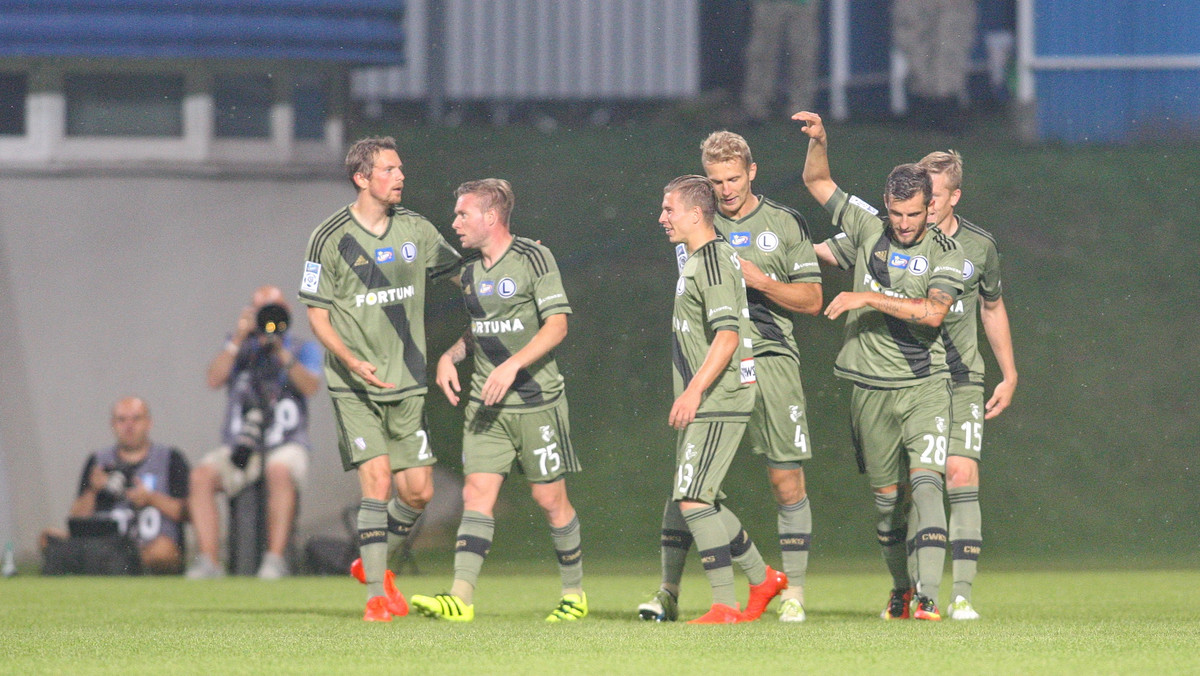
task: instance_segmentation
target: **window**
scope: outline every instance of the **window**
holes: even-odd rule
[[[216,76],[214,85],[215,133],[216,137],[239,138],[268,138],[270,134],[271,108],[274,99],[272,77],[264,74],[225,74]]]
[[[182,104],[184,88],[183,74],[143,74],[97,73],[93,74],[67,74],[64,79],[67,107],[67,134],[71,136],[182,136]]]
[[[328,116],[329,98],[327,82],[319,76],[298,76],[293,92],[294,122],[294,135],[296,139],[313,140],[323,140],[325,133],[325,123]]]
[[[0,136],[7,135],[25,136],[26,132],[26,99],[28,92],[28,79],[26,75],[21,73],[6,73],[0,72]]]

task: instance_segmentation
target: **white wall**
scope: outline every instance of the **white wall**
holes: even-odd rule
[[[224,393],[207,389],[203,374],[256,285],[276,283],[292,298],[298,286],[308,234],[320,221],[353,198],[353,189],[345,179],[154,177],[67,175],[0,175],[0,473],[0,529],[11,523],[18,552],[27,560],[35,555],[37,533],[46,526],[62,526],[87,452],[112,442],[107,413],[112,400],[127,393],[143,396],[152,405],[154,439],[179,446],[193,463],[217,441]],[[301,535],[319,532],[342,533],[338,511],[359,498],[356,480],[340,470],[328,396],[322,391],[312,401],[314,451],[310,482],[301,506]],[[298,334],[311,338],[301,306],[293,302]],[[6,516],[5,487],[10,501]]]

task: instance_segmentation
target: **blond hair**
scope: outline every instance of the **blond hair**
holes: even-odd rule
[[[744,137],[733,132],[724,130],[711,133],[701,144],[703,164],[715,164],[735,160],[741,160],[747,169],[754,163],[750,148]]]
[[[494,178],[483,179],[464,182],[456,189],[454,194],[456,198],[469,194],[475,194],[480,201],[480,209],[484,212],[492,209],[496,209],[498,220],[507,225],[515,204],[515,196],[511,185],[507,180]]]
[[[945,175],[947,189],[952,192],[961,188],[963,162],[961,154],[951,148],[947,151],[936,151],[929,154],[920,160],[918,164],[923,167],[931,174]]]

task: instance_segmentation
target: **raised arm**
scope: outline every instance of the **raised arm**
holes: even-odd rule
[[[837,190],[837,184],[832,180],[828,158],[827,135],[820,116],[807,110],[793,114],[792,119],[803,123],[801,130],[810,138],[803,173],[803,179],[806,187],[819,204],[824,206]]]
[[[995,418],[1010,405],[1018,382],[1018,378],[1008,316],[1002,297],[992,301],[984,300],[981,310],[981,319],[985,332],[1002,374],[1002,381],[998,383],[986,405],[985,419]]]

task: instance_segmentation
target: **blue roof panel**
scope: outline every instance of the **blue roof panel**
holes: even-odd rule
[[[400,0],[171,0],[47,0],[29,1],[0,0],[0,57],[232,58],[282,59],[362,64],[403,64],[404,37],[402,24],[404,3]]]

